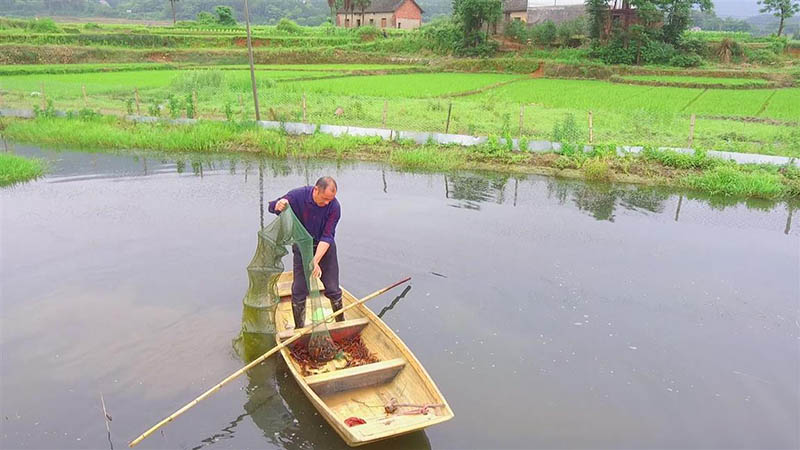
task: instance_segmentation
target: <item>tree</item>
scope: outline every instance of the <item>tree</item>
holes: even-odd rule
[[[663,18],[662,36],[662,40],[667,43],[674,45],[678,44],[682,35],[689,26],[691,16],[691,12],[694,7],[698,7],[702,11],[709,11],[713,9],[713,5],[711,0],[640,0],[642,1],[632,3],[641,9],[646,6],[652,5],[654,10],[658,10]],[[651,16],[650,20],[656,19]]]
[[[336,26],[336,10],[338,5],[337,4],[337,0],[327,0],[327,4],[328,4],[330,10],[331,20],[332,25]]]
[[[780,37],[783,31],[785,20],[793,16],[800,11],[800,2],[789,0],[758,0],[758,4],[762,6],[759,12],[766,13],[771,13],[780,19],[779,29],[776,35]]]
[[[180,0],[169,0],[171,6],[173,19],[173,25],[177,24],[176,23],[176,18],[175,3],[179,1]]]
[[[237,22],[233,16],[233,13],[231,8],[227,6],[217,6],[215,9],[218,17],[218,21],[220,25],[232,26],[236,26]]]
[[[481,31],[484,24],[488,26],[497,23],[502,16],[502,4],[500,0],[453,0],[453,19],[459,25],[463,32],[465,46],[472,47],[476,46],[485,40],[485,36]]]
[[[608,9],[608,0],[585,0],[585,5],[589,18],[589,35],[591,39],[596,40],[603,38],[605,25],[607,19]]]

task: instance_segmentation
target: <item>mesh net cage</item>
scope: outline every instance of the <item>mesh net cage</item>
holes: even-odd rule
[[[312,277],[313,259],[313,239],[296,216],[288,204],[281,214],[258,233],[258,242],[255,254],[247,268],[249,281],[249,286],[243,300],[242,328],[239,335],[234,341],[234,348],[241,358],[251,359],[252,353],[249,343],[264,342],[259,336],[276,334],[275,321],[275,310],[280,300],[278,289],[278,279],[284,271],[283,257],[289,254],[292,245],[298,245],[305,270],[304,279],[309,293],[306,303],[306,309],[311,308],[313,330],[308,345],[308,354],[316,361],[327,361],[333,358],[337,351],[324,322],[324,312],[317,277]]]

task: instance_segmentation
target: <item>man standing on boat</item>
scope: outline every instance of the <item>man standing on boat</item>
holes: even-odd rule
[[[318,179],[314,186],[306,186],[293,189],[279,199],[269,202],[268,211],[279,215],[289,204],[301,223],[312,237],[314,250],[312,276],[321,278],[324,288],[324,295],[329,298],[334,311],[342,309],[342,291],[339,284],[339,271],[336,247],[334,240],[335,230],[341,215],[340,205],[336,197],[338,187],[335,180],[328,175]],[[306,300],[308,296],[308,288],[305,282],[303,261],[298,246],[293,244],[293,266],[292,307],[296,329],[304,327]],[[344,321],[344,314],[335,317],[337,321]]]

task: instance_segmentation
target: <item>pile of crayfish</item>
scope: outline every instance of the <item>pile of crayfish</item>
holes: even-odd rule
[[[380,361],[377,357],[368,350],[359,336],[354,337],[335,342],[331,340],[331,342],[335,348],[335,356],[331,359],[322,359],[316,358],[309,351],[309,347],[297,345],[290,346],[290,352],[292,356],[299,364],[301,368],[301,375],[307,376],[331,371],[344,368],[359,366]]]

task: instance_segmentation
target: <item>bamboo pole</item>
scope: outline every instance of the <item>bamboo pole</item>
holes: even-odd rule
[[[408,277],[391,285],[378,290],[356,302],[332,313],[316,324],[310,327],[305,327],[299,330],[295,330],[295,335],[265,353],[242,368],[233,373],[216,385],[202,394],[198,397],[184,406],[174,413],[149,429],[144,433],[129,443],[129,447],[133,447],[139,444],[142,440],[146,438],[164,425],[170,422],[201,401],[216,392],[223,386],[253,367],[259,364],[280,350],[286,347],[304,335],[310,332],[315,328],[325,323],[330,319],[342,314],[348,310],[364,303],[411,279],[412,278]]]
[[[140,99],[138,91],[138,88],[135,87],[134,89],[135,99],[136,104],[137,116],[139,116],[141,115],[140,108]]]
[[[305,92],[303,92],[302,97],[302,122],[305,123],[306,123],[306,97]]]
[[[695,114],[691,114],[690,125],[690,129],[688,141],[688,148],[692,148],[693,144],[695,126],[695,122],[696,118]]]
[[[84,102],[84,107],[87,108],[88,108],[88,99],[86,91],[85,84],[82,84],[82,91]]]
[[[446,134],[449,132],[449,128],[451,115],[452,106],[452,102],[450,102],[448,109],[447,120],[446,124],[446,128],[445,132]]]
[[[519,127],[518,136],[522,136],[523,127],[524,119],[524,105],[520,105],[519,122]]]
[[[254,62],[251,37],[250,23],[248,1],[244,0],[244,9],[246,22],[247,42],[250,70],[255,112],[256,121],[260,121],[260,115],[258,95],[254,67]]]
[[[41,87],[42,105],[42,109],[43,111],[46,110],[46,98],[45,87],[44,82],[41,82]]]
[[[592,111],[588,111],[588,117],[589,137],[589,144],[593,143],[593,115]]]
[[[388,106],[388,100],[385,100],[384,103],[382,118],[382,127],[385,128],[386,126],[386,122]]]

